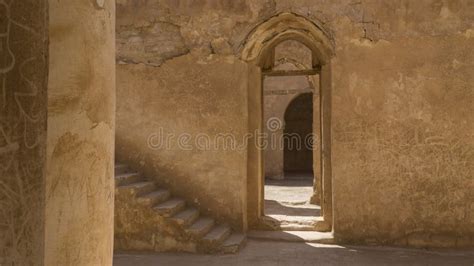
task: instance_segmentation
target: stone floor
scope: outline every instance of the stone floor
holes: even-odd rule
[[[312,179],[304,178],[291,178],[284,180],[271,180],[267,179],[265,183],[265,215],[283,224],[312,224],[318,220],[321,212],[320,206],[317,205],[309,204],[309,200],[313,192],[313,183]]]
[[[270,200],[282,202],[290,202],[294,204],[302,204],[307,202],[310,198],[313,192],[313,181],[309,179],[302,179],[276,180],[266,179],[265,184],[265,199]]]
[[[178,266],[191,265],[215,266],[228,265],[243,265],[247,266],[256,265],[260,266],[271,265],[296,265],[300,266],[309,265],[404,265],[459,265],[474,266],[474,251],[431,251],[415,249],[411,249],[372,247],[344,246],[286,242],[272,242],[249,240],[247,245],[240,253],[231,255],[208,255],[173,253],[147,254],[114,254],[114,266],[137,266],[174,265]]]

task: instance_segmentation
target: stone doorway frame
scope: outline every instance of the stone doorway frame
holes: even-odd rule
[[[322,184],[321,199],[322,215],[327,228],[332,228],[333,215],[332,206],[331,140],[331,59],[334,54],[334,44],[326,31],[320,26],[302,16],[292,13],[280,13],[261,23],[249,33],[241,51],[241,59],[248,63],[248,133],[253,134],[263,134],[263,83],[264,75],[312,75],[319,74],[321,139],[321,180]],[[247,215],[244,219],[244,229],[261,227],[264,215],[264,151],[256,146],[257,141],[254,136],[254,141],[249,141],[247,148],[247,190],[243,200],[247,203],[246,208]],[[280,71],[271,71],[274,63],[274,50],[277,45],[288,40],[298,41],[310,49],[312,53],[312,69],[288,71],[284,73]]]

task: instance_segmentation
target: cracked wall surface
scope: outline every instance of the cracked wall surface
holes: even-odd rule
[[[43,247],[42,238],[43,234],[44,186],[44,171],[46,142],[46,126],[48,57],[48,27],[47,23],[48,13],[47,1],[24,1],[0,0],[0,7],[0,265],[41,265]]]
[[[224,217],[237,221],[245,205],[245,168],[247,163],[240,151],[216,153],[180,151],[149,152],[145,147],[147,136],[161,126],[170,132],[245,132],[248,115],[245,108],[247,97],[245,83],[248,70],[238,58],[247,35],[260,23],[279,12],[292,12],[306,17],[324,28],[335,42],[335,55],[332,60],[332,156],[334,199],[334,228],[336,238],[341,241],[426,246],[464,246],[473,244],[474,212],[474,127],[473,114],[474,52],[474,2],[467,0],[434,0],[412,1],[347,0],[329,1],[320,0],[228,1],[132,1],[122,0],[117,2],[117,35],[128,36],[128,31],[140,33],[144,44],[149,40],[159,49],[153,50],[151,64],[145,61],[149,54],[132,55],[129,60],[120,60],[130,52],[126,45],[121,50],[119,38],[117,55],[118,67],[117,155],[145,168],[149,174],[173,185],[174,189],[217,213],[222,212]],[[171,25],[159,36],[169,36],[161,40],[152,33],[141,31],[162,24]]]
[[[117,48],[120,52],[117,59],[122,63],[144,63],[149,65],[160,66],[165,60],[185,54],[189,52],[188,48],[185,46],[183,37],[181,35],[179,27],[171,23],[159,22],[154,22],[140,28],[131,27],[127,30],[120,31],[117,37]]]

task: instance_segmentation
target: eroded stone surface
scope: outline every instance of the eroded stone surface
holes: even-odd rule
[[[165,60],[185,54],[189,51],[185,44],[180,32],[180,27],[171,23],[157,22],[146,26],[138,28],[130,28],[120,31],[117,36],[117,48],[119,52],[117,55],[117,60],[122,63],[144,63],[153,66],[158,66]]]
[[[181,198],[174,196],[165,188],[158,188],[155,182],[147,180],[139,174],[136,180],[133,175],[127,175],[123,173],[131,173],[129,169],[124,170],[122,166],[117,164],[115,176],[116,182],[114,212],[114,249],[121,251],[150,251],[161,252],[178,251],[212,253],[220,252],[229,253],[234,253],[244,246],[246,238],[244,234],[235,232],[226,224],[218,224],[214,218],[202,216],[199,210]]]

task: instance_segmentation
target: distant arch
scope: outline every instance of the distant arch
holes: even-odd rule
[[[283,169],[285,173],[293,172],[297,171],[302,172],[313,172],[313,147],[309,147],[305,138],[313,133],[313,92],[306,92],[295,95],[287,105],[285,109],[283,117],[284,121],[284,134],[288,135],[293,134],[297,134],[302,137],[301,142],[301,146],[299,149],[291,148],[288,142],[289,138],[284,138],[284,148],[283,153],[284,160]]]

